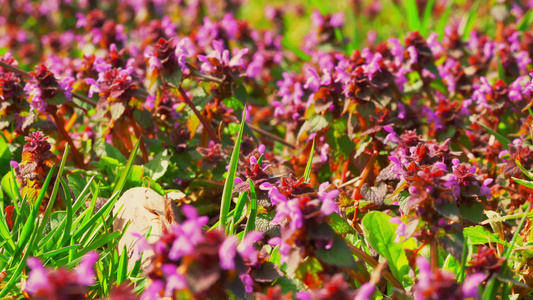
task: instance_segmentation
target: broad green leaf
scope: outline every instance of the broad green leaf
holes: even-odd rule
[[[508,242],[500,240],[496,233],[492,233],[482,226],[478,225],[477,226],[473,226],[465,228],[463,232],[465,239],[469,238],[471,243],[474,245],[484,244],[491,243],[497,243],[506,245]]]
[[[390,222],[391,217],[384,213],[378,211],[374,211],[367,214],[362,220],[364,236],[372,247],[382,256],[388,260],[391,271],[394,277],[404,284],[403,279],[404,275],[408,274],[410,269],[404,247],[400,244],[394,242],[396,235],[396,229],[398,225]]]
[[[339,237],[335,237],[333,244],[330,249],[320,249],[316,250],[316,256],[322,261],[328,264],[343,268],[349,268],[347,269],[357,270],[358,266],[353,257],[352,251],[347,245],[345,240]]]
[[[352,234],[357,235],[357,233],[353,227],[349,225],[347,221],[336,213],[334,213],[328,216],[330,222],[329,224],[333,230],[338,234],[343,235],[348,234]]]

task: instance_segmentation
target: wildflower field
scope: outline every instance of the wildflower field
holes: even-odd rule
[[[348,1],[180,0],[0,0],[0,299],[297,299],[301,300],[336,299],[533,299],[533,0],[352,0]]]

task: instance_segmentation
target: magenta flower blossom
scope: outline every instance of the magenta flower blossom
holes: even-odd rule
[[[192,253],[194,250],[194,246],[204,239],[202,228],[208,223],[208,217],[204,216],[199,217],[195,208],[186,204],[182,208],[187,220],[180,225],[175,225],[174,231],[178,234],[178,238],[174,242],[169,252],[169,257],[174,260],[178,260],[181,256]]]
[[[86,291],[86,287],[91,285],[96,282],[95,278],[94,265],[98,259],[98,254],[94,251],[86,253],[81,262],[74,271],[69,271],[64,268],[60,268],[56,270],[50,269],[45,269],[42,263],[39,259],[33,257],[27,258],[27,265],[31,270],[26,285],[26,291],[30,294],[37,294],[52,299],[74,298],[81,299]]]
[[[486,275],[482,273],[475,273],[466,278],[463,284],[461,285],[456,282],[454,273],[444,270],[432,270],[426,258],[419,256],[416,261],[419,269],[418,281],[414,286],[414,291],[415,299],[419,300],[428,299],[468,299],[472,298],[477,299],[479,295],[479,285],[486,279]]]
[[[318,193],[317,192],[318,197],[322,202],[321,211],[322,215],[327,216],[333,213],[334,212],[340,213],[337,203],[333,200],[339,195],[340,191],[338,189],[334,189],[329,191],[327,191],[330,185],[329,182],[325,182],[320,185]]]
[[[407,236],[406,235],[405,231],[407,226],[406,225],[406,224],[402,222],[401,218],[397,217],[392,217],[394,218],[389,219],[389,222],[398,225],[398,226],[396,229],[396,236],[394,241],[395,243],[399,243],[403,237]]]
[[[219,67],[212,64],[209,60],[209,58],[216,58],[223,66],[234,67],[238,67],[245,68],[245,62],[243,56],[248,53],[248,49],[246,48],[238,50],[236,54],[230,59],[230,55],[229,50],[225,49],[222,41],[214,40],[213,45],[214,50],[210,54],[206,56],[202,55],[198,55],[198,59],[202,62],[201,69],[202,72],[207,73],[215,71]]]
[[[221,268],[227,270],[231,270],[235,268],[234,257],[235,259],[236,251],[236,246],[238,242],[238,238],[235,236],[228,236],[224,241],[221,246],[219,250],[220,264]]]

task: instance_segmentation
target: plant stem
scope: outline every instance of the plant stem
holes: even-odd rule
[[[86,165],[81,155],[75,145],[72,139],[66,130],[65,131],[64,123],[61,117],[57,115],[55,109],[49,109],[48,111],[52,116],[60,133],[67,141],[72,147],[73,151],[73,155],[76,162],[81,168],[85,169]]]
[[[273,134],[259,127],[257,127],[249,123],[247,123],[247,126],[254,131],[258,132],[259,134],[263,135],[268,138],[278,142],[293,149],[296,149],[296,146]]]
[[[364,261],[368,264],[375,268],[379,265],[379,262],[371,256],[362,250],[348,243],[348,245],[354,254],[356,256]],[[390,284],[396,288],[405,292],[405,290],[399,281],[391,274],[389,270],[383,270],[383,275],[385,278]]]
[[[196,108],[194,104],[191,100],[187,95],[183,88],[181,86],[178,88],[185,101],[189,107],[190,107],[201,122],[207,131],[212,140],[216,142],[216,143],[220,143],[220,142],[212,128],[209,123],[204,117]]]
[[[439,268],[438,257],[438,244],[436,238],[432,238],[430,242],[430,254],[431,266],[433,270],[437,270]]]
[[[378,156],[378,152],[374,150],[373,154],[371,156],[369,161],[361,174],[361,179],[355,189],[353,194],[352,199],[355,200],[360,196],[360,191],[368,176],[372,168],[374,161],[377,157]]]

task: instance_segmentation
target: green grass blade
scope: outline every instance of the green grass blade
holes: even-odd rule
[[[59,189],[60,180],[58,180],[62,175],[66,162],[67,157],[71,146],[67,143],[64,151],[62,159],[60,163],[58,174],[55,181],[51,196],[48,203],[43,217],[40,225],[36,233],[38,237],[41,237],[45,227],[49,220],[52,208],[55,203]]]
[[[24,269],[26,265],[26,261],[30,253],[30,251],[26,251],[23,256],[21,260],[17,259],[18,264],[15,270],[11,275],[9,280],[7,283],[0,292],[0,299],[3,299],[11,290],[16,284],[19,280],[23,269]],[[37,236],[33,234],[30,244],[35,240]],[[51,179],[51,176],[48,176],[47,179]],[[48,173],[51,174],[52,172]]]
[[[116,194],[117,192],[121,192],[130,173],[136,156],[142,139],[142,137],[140,137],[137,141],[136,145],[131,153],[125,168],[122,173],[114,189],[112,194]]]
[[[304,174],[304,178],[305,182],[309,182],[310,177],[311,173],[312,162],[314,154],[315,143],[315,139],[313,139],[312,147],[310,152],[309,157]]]
[[[491,129],[487,126],[479,122],[477,122],[478,124],[484,128],[498,140],[502,146],[503,147],[508,150],[508,145],[511,144],[511,141],[507,138],[495,131]]]
[[[423,16],[421,25],[420,30],[421,35],[426,36],[428,32],[428,25],[429,21],[432,17],[433,8],[436,1],[437,0],[429,0],[426,5]]]
[[[37,222],[37,217],[39,210],[39,208],[44,198],[49,185],[55,171],[55,165],[50,170],[47,176],[40,192],[32,208],[29,219],[26,222],[22,230],[21,236],[18,241],[18,246],[15,252],[13,257],[18,259],[23,250],[26,246],[32,235],[36,237],[34,229]],[[26,251],[27,254],[31,251]]]
[[[221,207],[220,214],[220,219],[219,228],[224,228],[226,225],[233,192],[234,182],[236,172],[239,158],[241,142],[242,142],[242,136],[245,122],[241,122],[240,128],[232,154],[230,161],[230,165],[228,171],[223,191]],[[245,120],[246,112],[246,105],[244,106],[242,120]]]
[[[523,17],[522,19],[517,27],[517,31],[528,31],[529,29],[533,23],[533,9],[530,9]]]
[[[450,0],[447,5],[447,6],[440,19],[437,25],[436,32],[437,32],[439,36],[439,40],[442,40],[444,34],[444,30],[446,26],[449,22],[449,20],[451,16],[453,7],[455,0]]]
[[[232,220],[232,223],[229,229],[228,227],[228,230],[232,231],[228,234],[235,234],[237,225],[244,219],[243,211],[246,201],[248,197],[248,192],[243,192],[239,197],[235,208]]]
[[[71,249],[75,249],[81,246],[81,244],[73,244],[75,245],[71,245],[67,246],[57,249],[46,252],[42,254],[41,258],[45,259],[49,257],[52,257],[56,255],[60,254],[64,252],[70,251]]]
[[[78,239],[85,233],[94,225],[98,222],[98,220],[108,209],[113,207],[115,203],[118,199],[117,194],[114,194],[108,201],[108,202],[103,205],[101,209],[92,216],[88,221],[83,223],[79,229],[73,235],[76,240]]]
[[[480,1],[476,1],[467,16],[466,22],[464,28],[463,27],[462,37],[463,41],[468,39],[473,28],[476,20],[480,3]]]
[[[531,203],[529,203],[526,209],[526,213],[523,216],[513,236],[509,246],[505,251],[503,257],[506,259],[505,262],[500,269],[497,276],[492,276],[488,282],[484,290],[482,295],[482,299],[495,299],[501,284],[500,280],[497,278],[503,278],[507,275],[509,271],[508,262],[514,246],[524,224],[528,214],[527,214],[531,209]]]
[[[466,237],[464,242],[463,249],[463,253],[462,253],[460,269],[457,275],[457,281],[459,282],[463,282],[465,278],[466,265],[467,261],[468,253],[468,242],[470,238],[468,237]]]
[[[420,30],[420,22],[417,4],[415,0],[405,0],[406,8],[407,19],[408,23],[408,27],[410,31],[416,31]]]
[[[118,270],[117,275],[117,285],[119,285],[127,279],[127,253],[128,253],[126,245],[124,245],[122,252],[122,253],[119,258]]]
[[[249,179],[250,187],[251,210],[251,211],[247,222],[243,236],[244,238],[250,232],[255,230],[255,225],[257,214],[257,196],[255,188],[251,179],[250,181]]]
[[[85,202],[85,196],[89,194],[91,184],[92,184],[95,178],[95,176],[92,176],[89,180],[84,188],[80,194],[75,201],[73,207],[73,213],[75,213],[82,207]]]
[[[73,216],[72,201],[70,194],[68,190],[68,186],[66,182],[61,178],[60,177],[61,183],[66,195],[66,209],[67,213],[66,218],[66,223],[63,236],[60,240],[60,241],[59,245],[63,245],[67,243],[69,241],[72,225]]]
[[[300,59],[303,61],[307,62],[311,61],[311,56],[308,55],[303,51],[294,46],[285,38],[283,38],[282,41],[282,46],[291,51]]]

